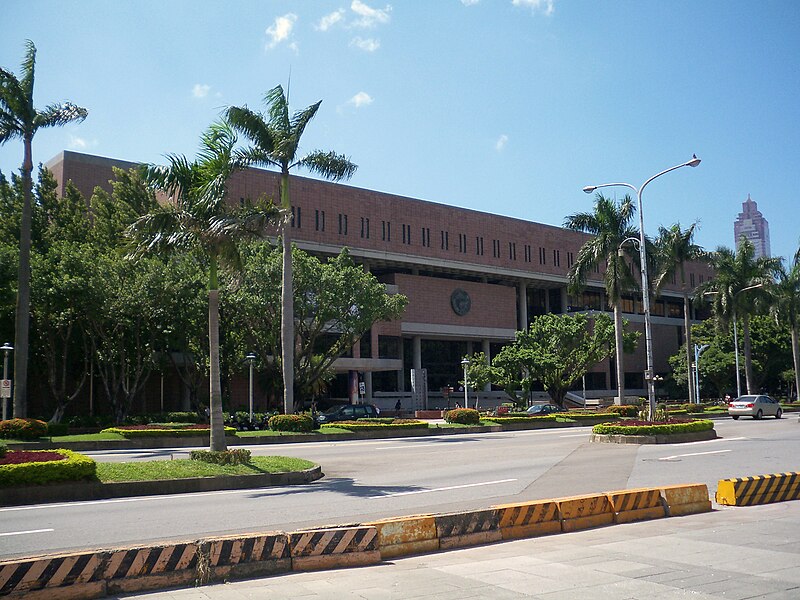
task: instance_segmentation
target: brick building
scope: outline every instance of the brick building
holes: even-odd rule
[[[457,386],[462,373],[460,362],[465,354],[480,350],[492,356],[536,315],[584,310],[608,310],[602,285],[602,270],[593,276],[584,295],[576,299],[567,294],[567,275],[587,235],[558,227],[301,177],[292,178],[293,241],[302,249],[319,255],[335,255],[346,245],[353,259],[372,272],[390,291],[405,294],[410,302],[401,321],[376,324],[349,356],[336,362],[338,380],[331,393],[344,398],[357,390],[355,372],[364,384],[366,398],[391,409],[390,395],[410,391],[410,368],[426,368],[429,391],[437,392],[445,385]],[[672,282],[652,304],[655,373],[668,373],[668,357],[676,353],[683,340],[683,304],[678,285]],[[136,164],[65,151],[46,164],[59,182],[61,194],[68,179],[88,198],[96,185],[109,189],[113,166],[128,168]],[[234,176],[228,191],[233,201],[267,195],[278,199],[279,176],[276,172],[252,169]],[[626,386],[631,394],[644,394],[645,351],[643,334],[637,351],[625,358]],[[586,386],[597,395],[613,396],[616,386],[613,359],[595,367],[586,379]],[[624,299],[623,309],[633,328],[644,330],[641,297],[636,295]],[[708,267],[700,263],[689,265],[687,277],[692,288],[709,277]]]

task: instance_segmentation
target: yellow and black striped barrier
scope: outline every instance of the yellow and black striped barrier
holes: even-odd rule
[[[625,523],[649,519],[662,518],[666,516],[666,512],[659,489],[650,488],[610,492],[606,494],[611,504],[615,523]]]
[[[800,471],[730,479],[719,480],[715,498],[718,504],[733,506],[746,506],[800,499]]]
[[[502,537],[499,527],[497,510],[492,509],[484,510],[437,515],[434,517],[440,549],[456,548],[500,541]]]
[[[525,538],[561,532],[561,517],[557,502],[553,500],[543,500],[525,503],[500,505],[493,507],[498,510],[500,531],[504,540]]]

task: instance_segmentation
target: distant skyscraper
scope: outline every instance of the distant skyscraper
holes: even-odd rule
[[[742,236],[746,237],[755,246],[755,257],[770,257],[770,242],[768,221],[763,216],[757,207],[757,203],[751,199],[749,193],[747,200],[742,203],[743,209],[734,223],[734,229],[735,245],[737,247]]]

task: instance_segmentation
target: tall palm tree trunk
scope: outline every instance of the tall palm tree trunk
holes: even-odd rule
[[[32,138],[26,134],[24,141],[23,180],[23,205],[20,229],[18,287],[15,328],[14,385],[13,417],[18,418],[23,418],[27,416],[27,405],[29,341],[30,303],[30,266],[32,211]]]
[[[623,345],[623,327],[621,309],[618,303],[613,304],[615,335],[617,389],[618,393],[615,402],[618,406],[624,404],[624,396],[625,392],[624,383]]]
[[[752,364],[751,351],[751,343],[749,323],[749,315],[745,314],[742,319],[743,338],[743,350],[745,367],[746,387],[748,395],[756,393],[754,388]]]
[[[220,376],[219,315],[219,292],[215,283],[216,275],[215,261],[212,259],[211,272],[212,285],[209,290],[209,334],[210,362],[209,366],[210,376],[210,451],[227,451],[224,429],[224,421],[222,411],[222,401]]]
[[[282,369],[284,388],[284,414],[294,414],[294,321],[293,298],[293,270],[291,250],[291,221],[288,191],[289,185],[289,179],[288,172],[283,172],[281,179],[281,207],[287,210],[287,215],[283,225],[282,240],[283,259],[282,266],[282,303],[281,326]]]
[[[684,302],[684,322],[686,349],[687,371],[688,398],[690,403],[699,402],[699,398],[695,399],[695,388],[692,367],[692,347],[691,334],[690,311],[690,304],[688,295],[685,288],[683,292]]]
[[[796,326],[791,328],[791,339],[793,358],[795,381],[795,392],[798,398],[800,398],[800,343],[798,339],[798,330]]]

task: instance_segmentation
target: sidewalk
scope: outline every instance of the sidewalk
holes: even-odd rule
[[[299,598],[303,600],[392,599],[456,600],[466,599],[617,600],[660,600],[690,598],[697,600],[762,598],[768,600],[800,598],[800,501],[745,508],[725,508],[709,513],[609,527],[413,557],[362,568],[292,574],[184,590],[120,596],[129,600],[226,600]]]

